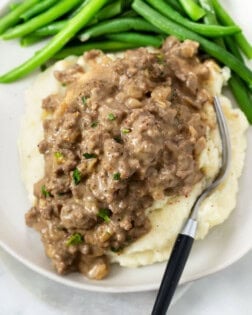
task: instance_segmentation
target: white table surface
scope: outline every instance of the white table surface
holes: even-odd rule
[[[145,315],[150,314],[156,293],[155,291],[141,293],[119,294],[98,293],[90,292],[69,288],[40,276],[27,268],[0,249],[0,315],[81,315],[85,314],[92,315],[118,315]],[[169,315],[183,315],[187,314],[194,315],[252,315],[252,250],[249,254],[236,263],[225,270],[193,283],[187,291],[173,307],[169,310]]]

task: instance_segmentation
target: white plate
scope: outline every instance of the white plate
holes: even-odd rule
[[[111,275],[103,281],[91,281],[76,273],[63,277],[56,274],[49,261],[45,256],[38,234],[25,226],[24,215],[30,206],[20,176],[18,154],[16,145],[20,124],[20,118],[24,110],[24,91],[32,82],[34,75],[16,83],[7,85],[0,85],[0,136],[0,173],[2,179],[0,193],[0,211],[1,215],[0,226],[0,246],[6,250],[16,258],[32,269],[49,278],[73,287],[95,291],[120,292],[146,291],[158,288],[165,267],[165,263],[134,269],[121,268],[117,266],[113,267]],[[252,206],[251,189],[252,167],[251,163],[252,155],[252,128],[250,127],[248,134],[248,149],[244,171],[240,183],[240,188],[237,207],[228,220],[221,226],[214,229],[204,241],[196,242],[182,278],[183,283],[202,277],[222,269],[239,259],[252,248]],[[17,42],[0,42],[0,74],[19,64],[33,54],[39,46],[26,49],[20,48]],[[248,36],[252,42],[252,32],[249,13],[252,9],[252,5],[249,0],[243,1],[242,6],[236,0],[222,2],[245,30]]]

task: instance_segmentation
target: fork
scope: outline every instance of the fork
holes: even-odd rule
[[[227,175],[229,170],[231,157],[231,148],[228,129],[224,115],[222,111],[220,101],[218,97],[214,95],[214,107],[216,114],[218,127],[222,144],[222,164],[217,175],[211,184],[203,190],[203,192],[199,195],[194,203],[190,213],[190,215],[176,240],[164,274],[162,280],[156,299],[152,312],[152,315],[165,315],[170,304],[188,258],[195,238],[198,223],[197,218],[199,208],[203,200],[208,196],[223,182]]]

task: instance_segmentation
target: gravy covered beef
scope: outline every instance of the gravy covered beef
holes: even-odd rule
[[[151,51],[145,48],[126,51],[122,58],[113,58],[95,50],[85,53],[83,57],[89,68],[88,72],[78,64],[63,71],[55,73],[56,78],[66,86],[64,94],[51,95],[44,99],[42,106],[45,112],[44,126],[44,139],[38,145],[40,153],[44,155],[45,165],[44,177],[34,185],[35,204],[26,216],[26,223],[40,232],[46,253],[52,260],[55,267],[59,273],[79,271],[91,279],[102,279],[108,274],[109,268],[108,252],[112,251],[118,254],[127,246],[148,232],[151,228],[146,210],[156,201],[171,195],[187,195],[203,175],[199,167],[198,159],[200,152],[204,149],[206,140],[206,122],[203,108],[212,102],[212,98],[203,86],[209,78],[209,70],[197,55],[198,43],[187,40],[182,43],[170,36],[164,43],[162,49]]]

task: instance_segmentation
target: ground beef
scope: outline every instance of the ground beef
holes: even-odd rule
[[[56,73],[56,77],[67,86],[64,98],[52,94],[43,101],[43,108],[50,113],[44,122],[44,139],[38,146],[45,159],[45,175],[34,187],[36,203],[26,216],[27,224],[34,227],[41,232],[47,255],[51,258],[58,272],[63,273],[74,270],[78,270],[91,278],[100,279],[108,274],[107,250],[118,252],[152,229],[145,210],[155,201],[170,195],[187,195],[193,187],[203,176],[198,164],[198,156],[205,146],[206,126],[202,113],[203,105],[213,100],[203,87],[203,83],[210,78],[208,68],[200,60],[197,54],[198,44],[187,40],[182,43],[170,36],[164,43],[162,48],[151,52],[145,48],[126,51],[124,57],[113,60],[97,50],[85,53],[84,58],[91,68],[86,74],[78,64],[64,71]]]

